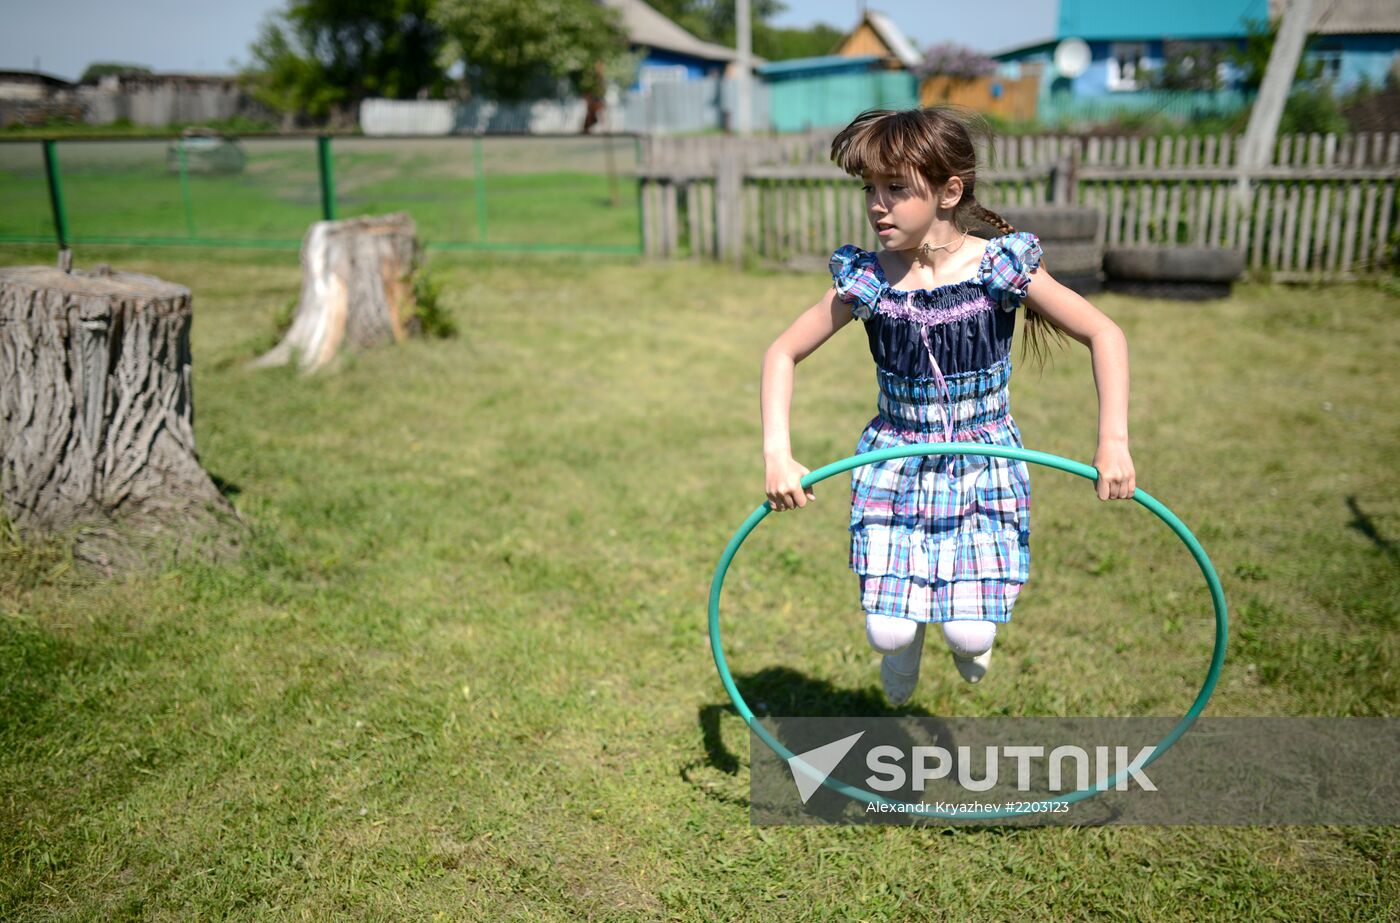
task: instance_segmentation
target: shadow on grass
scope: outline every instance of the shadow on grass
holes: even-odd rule
[[[891,706],[881,692],[868,688],[842,688],[784,667],[770,667],[756,672],[735,676],[733,680],[756,717],[832,717],[834,726],[841,718],[940,718],[915,705]],[[736,806],[751,807],[750,798],[714,791],[696,772],[708,768],[735,778],[742,766],[739,757],[724,744],[722,723],[726,715],[741,718],[733,703],[712,703],[701,706],[697,713],[705,756],[681,767],[680,777],[709,798]],[[849,796],[823,786],[804,807],[807,814],[825,824],[849,824]],[[948,835],[959,829],[986,834],[1003,834],[1026,829],[1029,824],[961,824],[955,828],[940,818],[925,818],[922,823],[886,817],[881,822],[912,826],[942,827]],[[1096,810],[1094,818],[1054,826],[1094,827],[1107,825],[1122,815],[1120,810],[1107,807]],[[947,726],[939,723],[932,728],[941,744],[956,753],[956,737]],[[919,741],[904,735],[886,742],[907,751]],[[1049,791],[1031,797],[1050,797]],[[1084,810],[1076,806],[1077,817]]]
[[[1363,511],[1355,495],[1347,495],[1345,499],[1348,508],[1354,517],[1348,526],[1358,531],[1394,561],[1400,561],[1400,551],[1393,542],[1381,535],[1375,524],[1373,517]]]
[[[226,498],[231,500],[238,496],[242,491],[241,487],[235,483],[227,480],[212,472],[208,472],[211,480],[220,494]]]

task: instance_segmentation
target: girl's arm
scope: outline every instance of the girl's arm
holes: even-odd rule
[[[761,370],[760,406],[763,435],[763,455],[765,463],[765,491],[775,509],[781,510],[805,506],[806,500],[816,498],[812,490],[802,491],[800,477],[811,472],[792,459],[789,432],[789,417],[795,365],[803,360],[852,319],[851,306],[839,300],[834,286],[816,303],[802,313],[766,350]]]
[[[1030,274],[1025,302],[1090,349],[1092,367],[1099,399],[1098,442],[1092,465],[1100,472],[1095,488],[1099,499],[1131,499],[1136,488],[1134,468],[1128,447],[1127,415],[1129,388],[1128,354],[1125,335],[1115,323],[1080,295],[1056,281],[1042,265]]]

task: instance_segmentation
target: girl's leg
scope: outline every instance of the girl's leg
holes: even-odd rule
[[[952,654],[955,664],[963,678],[969,682],[976,683],[985,675],[989,664],[997,623],[989,620],[960,619],[942,622],[944,638]]]
[[[874,649],[884,654],[894,654],[904,649],[914,640],[918,628],[926,624],[917,622],[910,619],[866,613],[866,628],[868,641]]]
[[[908,619],[867,613],[866,620],[867,638],[874,649],[885,654],[881,667],[882,684],[888,700],[895,705],[903,704],[911,698],[918,679],[927,623]]]
[[[955,653],[967,657],[973,657],[981,654],[990,649],[995,638],[997,623],[987,620],[960,619],[942,622],[942,629],[945,641],[950,649]]]

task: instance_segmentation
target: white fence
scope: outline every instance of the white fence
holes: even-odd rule
[[[1276,281],[1344,281],[1375,274],[1395,260],[1393,230],[1400,226],[1400,131],[1335,135],[1284,135],[1278,138],[1271,163],[1249,172],[1252,193],[1245,208],[1232,205],[1232,191],[1240,175],[1236,160],[1241,141],[1237,135],[1086,137],[1059,135],[1006,136],[994,139],[996,169],[979,169],[976,193],[990,208],[1063,203],[1094,206],[1103,214],[1094,242],[1098,247],[1199,245],[1231,248],[1244,254],[1249,271],[1269,273]],[[644,139],[640,172],[644,251],[648,256],[739,261],[746,252],[773,263],[829,254],[832,241],[851,242],[870,249],[879,246],[866,217],[861,183],[830,164],[828,132],[781,137]]]
[[[502,104],[489,100],[453,101],[368,99],[360,105],[360,126],[366,135],[441,135],[486,133],[581,133],[587,108],[583,99],[569,96],[518,104]],[[634,91],[610,86],[598,131],[654,134],[722,130],[732,127],[737,117],[737,80],[705,78],[692,80],[655,82]],[[758,80],[751,80],[751,126],[768,125],[768,88]]]

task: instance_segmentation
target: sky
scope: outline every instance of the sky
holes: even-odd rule
[[[0,0],[0,70],[37,70],[75,81],[90,62],[101,60],[145,65],[159,72],[227,73],[249,62],[248,47],[257,38],[259,24],[267,14],[285,6],[281,0]],[[869,8],[888,14],[919,49],[939,41],[952,40],[989,52],[1052,34],[1056,4],[1047,0],[999,0],[991,17],[985,3],[940,3],[935,0],[879,0]],[[846,31],[859,20],[861,0],[785,0],[790,9],[771,21],[784,27],[807,26],[821,21]]]
[[[994,6],[969,0],[954,2],[935,0],[878,0],[869,4],[856,0],[784,0],[789,10],[771,20],[772,24],[786,27],[811,25],[820,21],[846,32],[858,22],[863,8],[886,13],[919,50],[941,41],[955,41],[980,51],[989,52],[1052,36],[1055,30],[1058,3],[1048,0],[999,0]]]

